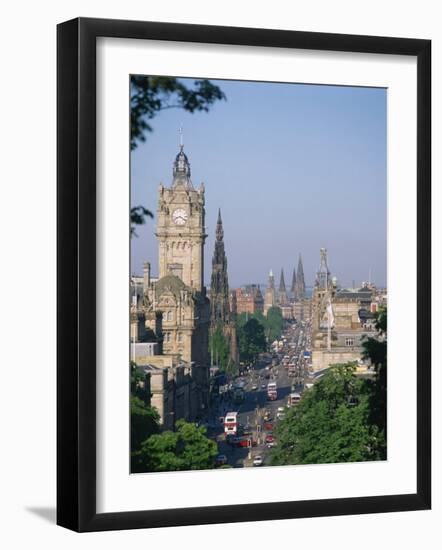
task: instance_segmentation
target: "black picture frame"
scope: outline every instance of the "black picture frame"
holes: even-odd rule
[[[57,63],[57,139],[58,218],[57,307],[58,336],[57,369],[57,524],[78,532],[280,519],[419,510],[429,509],[431,505],[431,342],[431,234],[431,40],[365,36],[148,22],[80,18],[58,24],[57,33],[58,56]],[[367,497],[267,503],[109,513],[96,513],[96,251],[96,37],[108,37],[286,48],[415,56],[417,60],[417,355],[417,493]]]

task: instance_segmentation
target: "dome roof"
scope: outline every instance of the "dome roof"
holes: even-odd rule
[[[182,176],[186,178],[190,178],[191,172],[190,168],[190,164],[187,156],[183,150],[183,145],[180,145],[180,150],[176,156],[173,167],[173,174],[174,178]]]
[[[186,286],[182,280],[178,277],[170,274],[163,277],[157,281],[155,286],[158,297],[165,292],[171,292],[176,295],[180,293],[181,290],[186,288]]]

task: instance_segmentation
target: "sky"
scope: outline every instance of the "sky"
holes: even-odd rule
[[[265,284],[271,268],[278,284],[280,269],[284,269],[286,286],[290,286],[293,268],[302,254],[306,284],[312,285],[320,263],[319,248],[327,247],[329,269],[343,287],[369,280],[380,286],[386,286],[387,191],[386,186],[386,89],[238,81],[213,81],[225,94],[228,100],[215,103],[208,112],[190,114],[180,109],[162,110],[151,122],[154,131],[147,134],[147,140],[131,153],[131,201],[133,206],[141,204],[155,212],[159,182],[169,187],[172,181],[172,165],[179,148],[179,127],[183,127],[184,149],[189,159],[194,187],[204,181],[206,192],[205,284],[209,286],[217,213],[221,209],[228,266],[229,283],[232,288],[249,283]],[[148,219],[146,225],[137,228],[138,237],[132,239],[131,273],[141,274],[143,260],[151,261],[153,275],[158,274],[158,246],[154,235],[156,220]],[[181,79],[189,86],[191,79]]]

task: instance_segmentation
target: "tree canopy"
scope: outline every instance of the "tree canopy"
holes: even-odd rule
[[[186,86],[183,80],[171,77],[157,76],[131,75],[131,150],[135,149],[139,143],[146,141],[146,134],[154,129],[148,121],[155,117],[157,113],[163,110],[174,108],[180,108],[192,113],[196,111],[207,111],[218,100],[226,99],[225,95],[218,86],[214,85],[208,79],[194,80],[191,86]]]
[[[150,122],[160,111],[173,108],[180,108],[192,113],[198,111],[208,112],[210,107],[217,101],[226,99],[225,95],[218,86],[214,85],[208,79],[195,80],[192,86],[186,86],[183,81],[172,77],[165,77],[138,75],[132,75],[130,83],[131,121],[131,133],[130,144],[131,150],[135,150],[140,143],[146,141],[146,135],[154,130]],[[131,207],[131,236],[137,236],[135,226],[144,224],[147,217],[153,217],[153,213],[142,205]]]
[[[368,337],[363,342],[363,356],[370,361],[376,372],[376,378],[372,388],[370,399],[371,417],[371,421],[377,425],[386,438],[387,422],[387,309],[381,309],[376,315],[376,321],[375,326],[378,332],[378,338]]]
[[[134,362],[130,362],[130,417],[131,439],[130,443],[131,451],[131,471],[138,471],[139,466],[137,456],[141,443],[151,436],[159,432],[159,424],[160,418],[158,412],[154,407],[150,406],[150,392],[148,378],[144,372]]]
[[[176,431],[166,431],[160,434],[153,435],[143,442],[136,456],[138,471],[147,472],[175,471],[180,470],[200,470],[213,468],[218,451],[216,443],[207,437],[205,428],[199,427],[192,423],[188,423],[180,419],[176,424]]]
[[[237,317],[237,328],[240,357],[241,361],[253,361],[259,353],[267,350],[267,342],[270,342],[280,337],[283,329],[284,320],[283,319],[281,309],[277,307],[273,307],[268,310],[266,317],[262,312],[256,312],[252,314],[242,313]]]
[[[387,310],[381,310],[376,316],[376,327],[378,334],[376,338],[366,338],[363,344],[363,356],[370,361],[375,370],[375,378],[360,378],[355,375],[356,363],[350,363],[333,367],[309,390],[305,391],[299,405],[290,409],[277,428],[279,442],[272,454],[273,464],[306,464],[377,460],[385,460],[387,455],[386,433],[387,373]]]
[[[271,307],[268,311],[265,318],[266,334],[268,338],[269,342],[279,339],[282,333],[284,321],[282,315],[282,310],[278,307]]]
[[[385,448],[383,436],[376,425],[370,423],[369,391],[365,381],[354,376],[356,365],[352,363],[334,366],[309,390],[305,392],[299,405],[288,410],[287,414],[277,427],[278,446],[274,448],[272,455],[272,465],[290,464],[313,464],[377,460],[385,458]]]
[[[259,354],[267,349],[267,345],[264,326],[257,319],[252,317],[242,325],[241,320],[238,324],[238,343],[240,358],[241,361],[248,362],[254,361]]]
[[[223,332],[222,324],[218,324],[212,332],[211,332],[209,340],[209,350],[212,358],[212,362],[218,366],[219,366],[221,372],[227,373],[233,371],[234,365],[230,353],[230,348],[229,343]]]

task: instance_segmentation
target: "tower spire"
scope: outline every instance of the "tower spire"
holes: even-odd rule
[[[281,270],[280,280],[279,289],[279,305],[284,305],[288,302],[286,289],[284,277],[284,272],[282,268]]]
[[[296,284],[297,280],[296,275],[296,266],[294,266],[293,271],[292,278],[291,291],[292,297],[295,301],[296,299]]]
[[[330,284],[330,272],[328,267],[327,258],[327,248],[320,248],[320,265],[319,269],[317,273],[316,283],[319,287],[324,289],[328,289]]]
[[[305,297],[305,281],[304,277],[303,264],[301,254],[299,254],[297,273],[296,292],[296,297],[297,301],[302,301]]]
[[[218,216],[216,228],[216,240],[218,241],[222,241],[224,236],[223,229],[221,214],[220,207],[218,211]]]
[[[181,187],[187,190],[193,190],[193,186],[191,180],[191,175],[190,164],[187,156],[184,152],[183,137],[182,131],[182,127],[180,127],[180,149],[178,153],[175,158],[173,166],[173,179],[172,188],[177,188]]]

